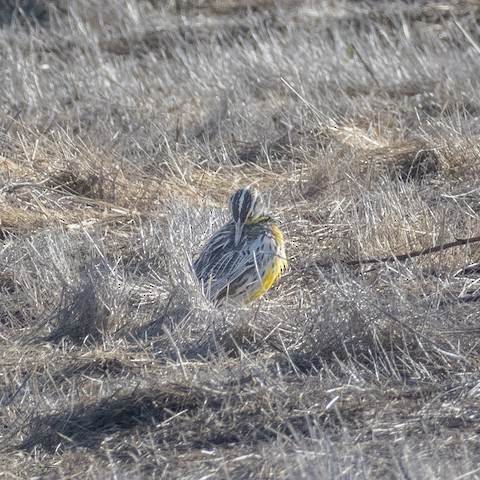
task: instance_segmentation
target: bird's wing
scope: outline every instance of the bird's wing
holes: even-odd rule
[[[244,245],[243,248],[237,249],[233,248],[231,240],[231,231],[226,232],[220,231],[209,240],[202,250],[199,257],[194,264],[195,270],[199,279],[203,281],[205,286],[208,290],[209,298],[215,299],[218,293],[224,289],[231,283],[248,271],[252,270],[252,273],[256,271],[256,259],[253,253],[256,250],[254,245],[248,246]],[[255,278],[252,274],[252,280]]]
[[[218,294],[245,274],[250,278],[250,282],[253,283],[257,281],[257,272],[256,258],[254,254],[251,250],[246,250],[241,252],[236,252],[232,257],[223,259],[225,267],[220,274],[213,278],[210,284],[210,295],[212,298],[216,298]]]

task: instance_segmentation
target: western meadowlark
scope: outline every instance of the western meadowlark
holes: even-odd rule
[[[241,304],[255,300],[265,293],[288,266],[282,233],[265,210],[261,198],[256,190],[247,188],[237,190],[230,198],[229,207],[232,219],[221,228],[207,241],[194,264],[194,269],[206,295],[210,300],[218,305],[226,303]]]

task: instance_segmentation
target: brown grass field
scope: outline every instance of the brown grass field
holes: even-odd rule
[[[425,479],[466,480],[480,477],[480,1],[226,0],[4,0],[0,9],[0,479]],[[190,266],[206,238],[227,219],[227,198],[237,187],[252,185],[261,190],[285,236],[290,269],[262,299],[244,307],[216,309],[205,300]]]

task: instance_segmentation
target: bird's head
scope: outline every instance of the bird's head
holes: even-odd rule
[[[258,192],[255,189],[243,188],[238,190],[230,197],[229,204],[231,214],[235,223],[235,246],[237,246],[240,240],[244,225],[256,223],[266,217],[263,202]]]

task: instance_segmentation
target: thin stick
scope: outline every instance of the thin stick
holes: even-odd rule
[[[354,44],[350,44],[351,47],[356,54],[367,71],[378,87],[379,83],[372,69],[369,65],[364,59],[363,57],[357,49]]]
[[[457,20],[454,16],[453,20],[458,29],[459,29],[469,42],[476,52],[480,55],[480,47],[475,41],[472,37]]]
[[[382,263],[392,261],[404,261],[416,257],[441,251],[458,246],[466,245],[477,242],[480,242],[480,236],[463,239],[457,239],[456,241],[435,246],[416,251],[410,252],[400,255],[394,255],[388,256],[378,259],[364,259],[345,262],[346,265],[352,265],[371,264]]]

